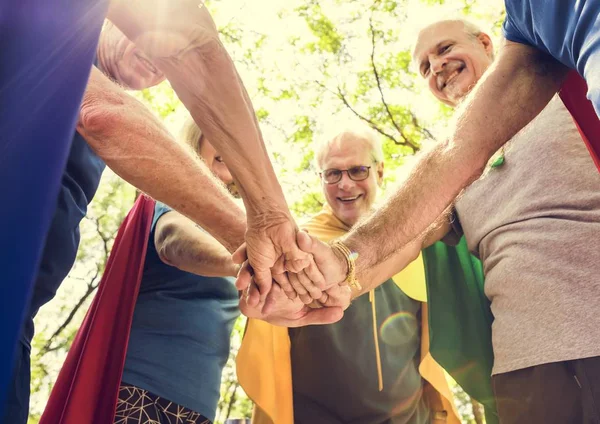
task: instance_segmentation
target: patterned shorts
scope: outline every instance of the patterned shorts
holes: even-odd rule
[[[211,424],[210,420],[196,412],[184,407],[159,397],[143,389],[123,383],[120,387],[119,395],[114,424]]]

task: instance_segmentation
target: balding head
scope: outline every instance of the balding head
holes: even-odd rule
[[[456,106],[473,87],[490,65],[493,59],[493,47],[490,37],[470,22],[462,20],[443,20],[426,27],[420,31],[413,53],[413,59],[421,76],[427,81],[431,92],[441,101],[451,106]]]
[[[348,226],[352,226],[366,213],[371,209],[375,200],[378,187],[382,182],[384,165],[383,160],[383,152],[380,138],[371,130],[367,128],[358,128],[345,130],[325,139],[325,142],[319,145],[316,151],[316,156],[322,179],[322,186],[326,200],[335,215]]]

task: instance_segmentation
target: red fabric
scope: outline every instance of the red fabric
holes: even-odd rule
[[[587,90],[587,86],[585,81],[576,71],[572,71],[561,88],[560,95],[563,102],[571,114],[588,149],[598,169],[600,170],[600,120],[597,115],[591,102],[586,98]]]
[[[74,340],[52,391],[40,424],[109,424],[113,423],[134,309],[143,272],[143,268],[154,209],[154,201],[141,195],[120,227],[96,295],[83,322]]]

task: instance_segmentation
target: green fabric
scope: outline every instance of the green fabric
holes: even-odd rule
[[[482,263],[471,254],[463,237],[457,246],[453,247],[440,242],[433,245],[423,251],[427,288],[427,300],[429,307],[430,352],[433,357],[455,380],[467,394],[484,405],[487,424],[499,423],[491,382],[491,372],[493,364],[493,355],[491,333],[492,315],[489,301],[484,293],[484,281]]]

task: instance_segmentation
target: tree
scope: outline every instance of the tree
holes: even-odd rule
[[[452,111],[431,98],[411,67],[411,42],[420,19],[433,14],[448,15],[456,10],[498,33],[504,12],[498,1],[450,0],[262,0],[254,2],[243,0],[214,0],[208,3],[220,27],[221,35],[249,91],[278,176],[291,209],[299,220],[318,211],[324,203],[313,161],[312,144],[333,130],[342,128],[348,121],[361,121],[382,136],[386,165],[386,185],[390,184],[402,174],[405,164],[426,145],[440,139]],[[75,266],[55,299],[42,309],[36,320],[37,334],[33,341],[32,376],[32,424],[39,417],[55,377],[98,283],[118,226],[133,202],[135,191],[108,172],[82,226],[82,242]],[[233,328],[231,356],[224,371],[217,421],[222,422],[228,417],[250,417],[251,404],[236,381],[233,358],[239,347],[245,323],[241,318]],[[135,95],[153,110],[175,136],[187,114],[168,82]],[[464,421],[480,423],[478,411],[457,387],[456,395]]]

